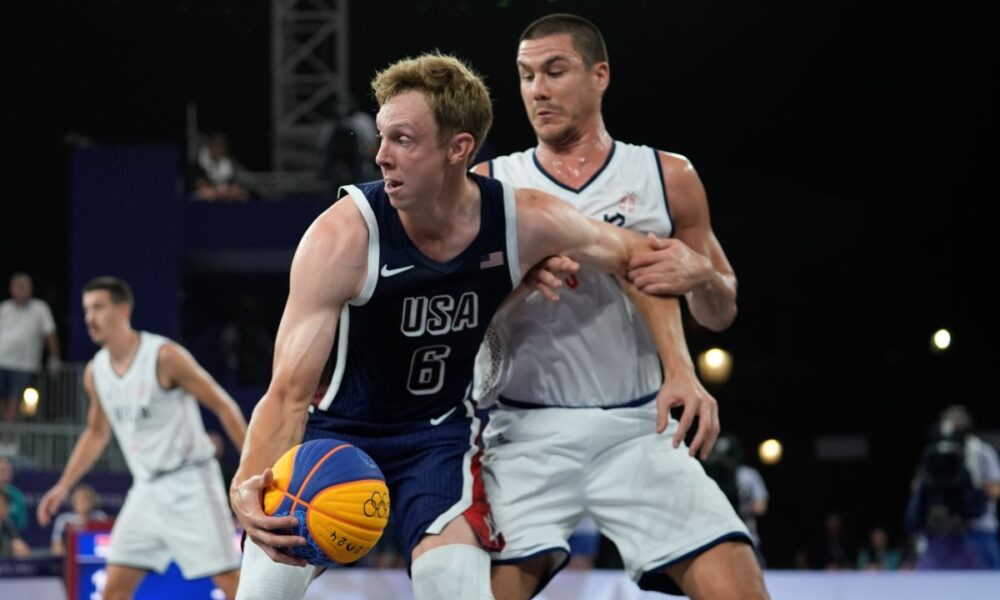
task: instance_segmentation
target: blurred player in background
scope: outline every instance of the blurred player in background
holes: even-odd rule
[[[219,466],[199,413],[199,403],[216,414],[232,443],[241,449],[247,425],[238,405],[182,347],[164,337],[132,329],[133,292],[123,280],[103,276],[87,283],[83,289],[83,305],[89,337],[102,348],[84,369],[84,385],[89,401],[88,421],[57,483],[42,497],[36,513],[40,524],[46,527],[74,485],[97,461],[114,432],[134,479],[112,531],[104,599],[113,600],[130,599],[148,571],[164,572],[173,560],[187,579],[210,576],[231,600],[238,586],[240,557],[233,541],[234,531]]]

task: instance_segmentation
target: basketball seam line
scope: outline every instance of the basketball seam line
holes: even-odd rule
[[[296,493],[290,511],[294,511],[295,507],[300,503],[300,499],[302,492],[312,477],[325,460],[334,454],[347,447],[348,447],[348,444],[341,444],[327,452],[312,468],[303,481]],[[294,468],[294,460],[293,462],[293,470]],[[309,503],[302,503],[307,505]]]
[[[301,504],[306,507],[308,511],[314,511],[319,514],[337,522],[369,532],[375,533],[384,530],[379,528],[371,528],[339,518],[320,509],[310,502],[302,502]],[[355,483],[375,482],[382,483],[382,480],[359,480],[348,482],[325,489],[332,489],[332,488]],[[285,490],[284,495],[289,498],[294,500],[294,497]],[[306,527],[312,532],[307,519]]]

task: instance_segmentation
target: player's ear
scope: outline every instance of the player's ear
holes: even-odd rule
[[[469,132],[462,132],[451,137],[447,149],[449,162],[458,163],[465,165],[469,162],[476,145],[474,137]]]
[[[603,94],[610,84],[610,72],[609,63],[606,61],[596,62],[591,68],[590,71],[597,89]]]

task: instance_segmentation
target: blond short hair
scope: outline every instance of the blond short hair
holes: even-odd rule
[[[423,93],[440,130],[439,138],[443,144],[453,135],[466,132],[472,135],[475,141],[475,147],[469,158],[470,163],[481,148],[492,123],[492,106],[488,90],[482,79],[472,68],[456,57],[439,53],[427,53],[414,58],[406,58],[398,61],[376,74],[372,81],[371,86],[380,107],[395,96],[408,91],[419,91]]]

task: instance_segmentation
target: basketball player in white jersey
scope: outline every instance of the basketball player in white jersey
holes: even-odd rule
[[[72,488],[100,456],[114,432],[132,474],[133,483],[112,530],[104,600],[130,599],[148,571],[163,572],[173,560],[188,579],[210,576],[229,599],[235,598],[239,575],[240,557],[234,543],[234,527],[212,441],[207,437],[199,410],[199,403],[215,413],[233,444],[241,449],[247,424],[237,404],[197,363],[185,349],[161,336],[132,329],[130,319],[133,306],[133,294],[124,280],[102,276],[87,283],[82,293],[88,335],[102,348],[84,370],[84,387],[89,399],[88,420],[57,484],[42,497],[37,512],[39,523],[46,527]]]
[[[497,600],[526,599],[539,592],[568,559],[568,537],[583,516],[592,516],[602,532],[616,544],[629,574],[645,589],[716,600],[768,597],[746,528],[693,455],[707,456],[719,431],[716,401],[700,386],[685,349],[685,361],[658,361],[662,331],[650,334],[613,278],[584,269],[570,277],[558,303],[549,302],[560,283],[552,273],[540,272],[543,294],[535,294],[498,316],[480,354],[479,394],[488,397],[493,386],[496,404],[485,432],[484,480],[498,528],[503,531],[508,545],[494,556],[494,592]],[[690,163],[684,157],[614,140],[605,129],[600,104],[611,77],[602,35],[592,23],[572,15],[550,15],[531,24],[521,36],[517,57],[523,102],[539,143],[536,148],[495,159],[472,169],[515,185],[536,188],[568,201],[590,217],[655,236],[659,250],[633,258],[629,277],[643,291],[684,296],[698,322],[719,331],[735,318],[735,276],[711,229],[704,190]],[[700,424],[689,449],[682,442],[696,415]],[[682,336],[679,311],[671,316],[671,329]],[[670,419],[670,407],[684,405],[680,422]]]

